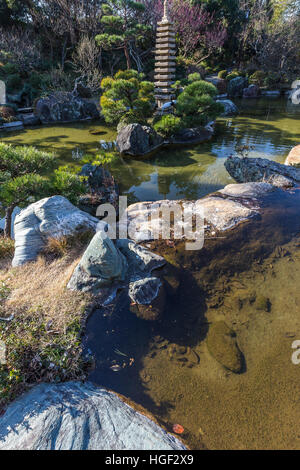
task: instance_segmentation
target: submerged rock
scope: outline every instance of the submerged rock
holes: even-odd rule
[[[53,196],[39,201],[30,205],[16,216],[14,225],[15,237],[15,253],[13,261],[13,266],[18,266],[30,261],[34,261],[38,255],[44,248],[49,238],[53,238],[58,239],[64,236],[70,236],[80,232],[91,231],[95,231],[99,220],[78,209],[65,198],[61,196]]]
[[[115,394],[102,388],[96,387],[89,383],[68,382],[60,384],[42,384],[37,386],[9,406],[0,421],[0,450],[185,450],[183,443],[165,431],[149,418],[125,403]]]
[[[137,316],[147,320],[156,320],[163,312],[165,304],[165,296],[162,281],[158,278],[154,277],[150,277],[131,282],[129,285],[129,296],[131,300],[131,309]]]
[[[300,183],[300,169],[290,167],[267,159],[259,158],[249,158],[229,157],[225,162],[225,167],[228,172],[238,183],[254,182],[265,181],[278,186],[278,177],[286,179],[282,181],[283,186]]]
[[[122,282],[125,280],[127,271],[127,263],[125,258],[115,246],[112,240],[99,231],[94,236],[74,271],[67,287],[72,290],[79,290],[84,292],[89,291],[96,293],[103,287],[108,287],[117,282]]]
[[[220,115],[226,117],[238,115],[239,111],[237,107],[231,100],[227,99],[217,99],[216,102],[222,104],[224,108],[224,112]]]
[[[212,126],[205,126],[207,127],[189,128],[183,129],[179,132],[170,138],[170,141],[166,143],[179,144],[185,143],[192,144],[199,144],[208,140],[213,136],[214,130]]]
[[[236,335],[234,331],[230,329],[224,321],[217,321],[210,326],[207,337],[207,344],[210,354],[220,363],[226,368],[235,373],[241,373],[243,366],[243,356],[238,346],[236,339]]]
[[[162,137],[157,134],[151,127],[147,126],[143,126],[139,124],[135,123],[134,124],[130,124],[121,128],[118,134],[116,142],[116,148],[119,152],[123,154],[127,154],[133,156],[142,156],[147,154],[160,147],[163,143]]]
[[[300,145],[297,145],[291,150],[285,162],[285,165],[295,166],[296,167],[300,167]]]

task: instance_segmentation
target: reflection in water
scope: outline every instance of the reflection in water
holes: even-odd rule
[[[250,156],[260,156],[283,162],[290,149],[300,141],[300,130],[299,125],[300,107],[292,105],[284,99],[262,99],[258,100],[235,100],[241,111],[240,115],[234,118],[218,119],[216,127],[216,134],[211,141],[192,148],[164,149],[149,160],[120,159],[113,169],[114,176],[120,185],[121,193],[129,196],[129,201],[133,202],[141,200],[178,199],[182,198],[196,199],[221,188],[232,181],[231,177],[227,174],[224,165],[225,159],[234,152],[237,145],[246,145],[253,146]],[[22,132],[2,136],[4,140],[13,143],[34,145],[56,152],[60,158],[61,162],[71,161],[72,152],[86,152],[92,155],[96,155],[100,148],[99,140],[114,140],[116,135],[113,130],[100,125],[95,122],[44,127],[37,129],[28,129]]]

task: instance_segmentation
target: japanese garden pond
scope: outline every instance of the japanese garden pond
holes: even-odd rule
[[[211,141],[191,148],[164,149],[148,160],[127,159],[119,159],[113,169],[113,173],[123,195],[128,195],[129,202],[165,199],[196,199],[216,190],[233,181],[224,168],[224,160],[235,151],[236,145],[248,145],[254,147],[249,156],[259,156],[272,159],[283,163],[290,149],[300,141],[300,106],[293,106],[285,99],[266,98],[257,100],[235,100],[241,112],[238,117],[218,119],[216,127],[216,134]],[[74,124],[48,126],[2,135],[1,139],[8,143],[33,145],[45,150],[54,151],[58,156],[61,163],[72,162],[72,153],[77,151],[95,155],[99,149],[99,140],[113,141],[117,134],[111,129],[95,122],[86,122]]]
[[[300,338],[300,216],[300,192],[297,188],[286,192],[279,190],[267,197],[261,218],[227,232],[224,239],[206,240],[203,249],[198,252],[184,251],[180,243],[174,248],[152,243],[151,248],[161,253],[170,263],[164,275],[177,290],[168,294],[167,308],[161,321],[152,322],[140,319],[130,312],[129,301],[121,296],[116,307],[97,310],[89,319],[84,343],[86,351],[90,350],[95,358],[95,367],[90,376],[92,381],[115,391],[147,409],[170,431],[176,422],[184,427],[182,438],[192,449],[300,449],[300,435],[298,427],[300,416],[299,379],[300,367],[292,363],[292,342]],[[112,171],[120,186],[121,194],[129,196],[129,202],[178,198],[196,199],[234,182],[224,169],[224,160],[233,153],[237,144],[253,147],[249,155],[269,158],[283,163],[290,149],[300,141],[300,108],[291,106],[285,99],[261,99],[250,101],[236,102],[241,111],[238,117],[218,119],[216,133],[211,141],[192,148],[165,149],[148,160],[119,159]],[[16,144],[28,144],[56,152],[61,163],[72,162],[72,150],[95,154],[99,148],[99,140],[115,140],[115,132],[95,122],[44,127],[3,136],[2,140]],[[234,331],[236,342],[242,354],[242,366],[239,374],[224,368],[214,356],[229,353],[224,350],[224,335],[209,336],[210,329],[216,326],[228,336],[226,329]]]

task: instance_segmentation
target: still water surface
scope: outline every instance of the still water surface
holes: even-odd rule
[[[300,106],[293,106],[285,99],[236,100],[241,112],[238,117],[218,119],[216,127],[216,134],[211,141],[192,148],[164,149],[149,160],[120,159],[114,166],[113,172],[123,195],[128,195],[130,202],[150,200],[187,198],[196,199],[216,190],[233,181],[224,169],[224,160],[235,151],[236,146],[245,145],[253,147],[250,156],[259,156],[283,162],[290,149],[300,141]],[[3,135],[2,140],[16,144],[28,144],[56,152],[61,163],[72,161],[72,152],[77,151],[95,155],[99,149],[99,140],[114,140],[116,136],[113,130],[95,122],[42,127],[37,129],[27,129],[22,132]]]

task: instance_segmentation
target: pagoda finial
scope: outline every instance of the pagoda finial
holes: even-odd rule
[[[168,21],[170,19],[169,16],[169,5],[168,0],[164,0],[164,12],[163,21]]]

